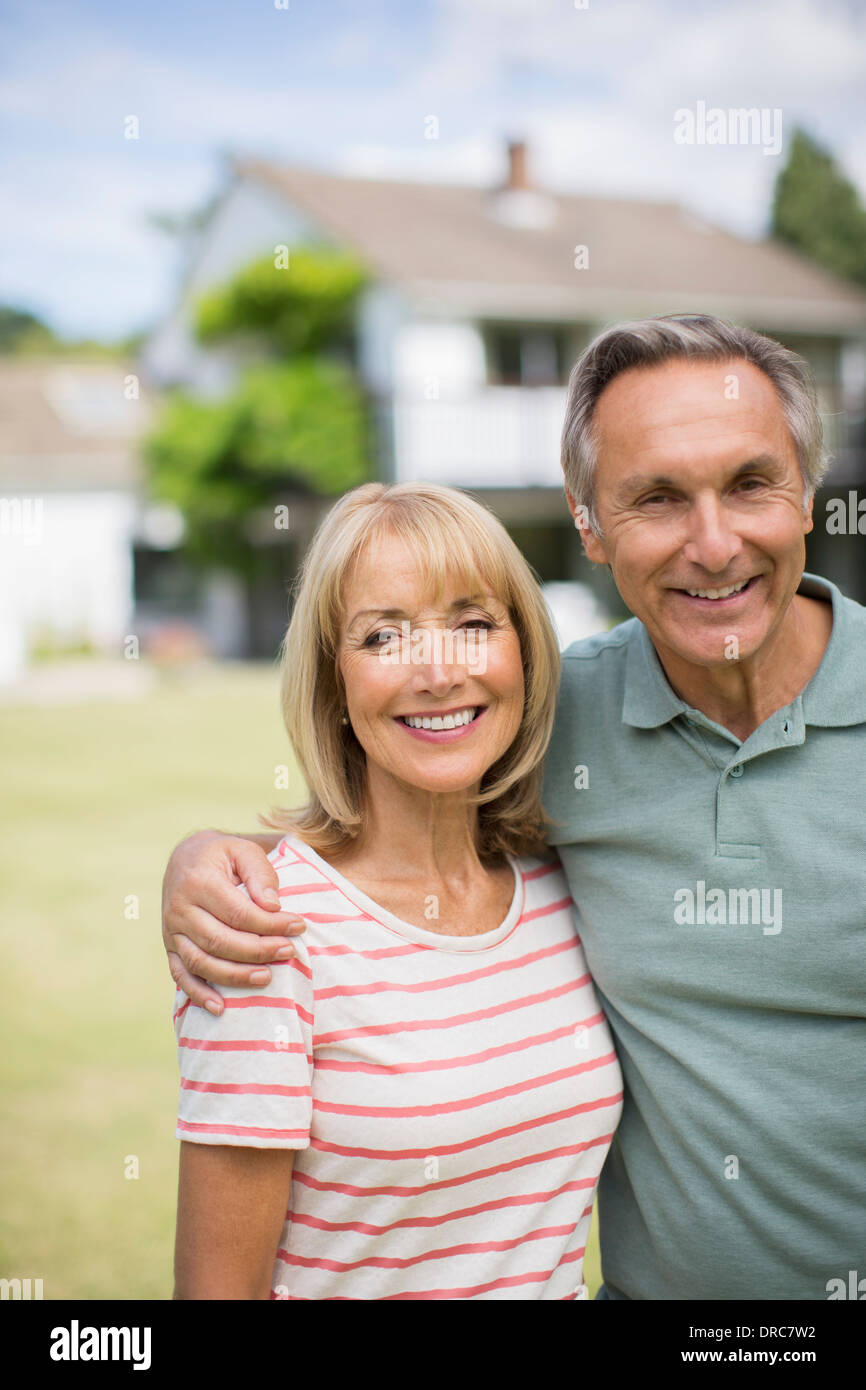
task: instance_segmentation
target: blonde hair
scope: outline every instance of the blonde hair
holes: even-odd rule
[[[294,610],[281,649],[281,700],[284,721],[310,796],[305,806],[292,810],[274,808],[259,821],[275,829],[294,829],[317,851],[338,851],[358,836],[362,828],[366,782],[366,756],[350,725],[341,723],[345,702],[338,660],[345,583],[365,546],[385,532],[405,542],[438,602],[448,582],[458,574],[474,593],[486,586],[506,605],[520,641],[525,687],[523,717],[511,746],[483,775],[480,790],[469,803],[479,806],[480,855],[542,853],[547,823],[541,803],[542,762],[552,730],[561,660],[554,630],[535,575],[499,521],[478,502],[458,490],[430,483],[367,483],[345,494],[324,518],[309,549],[297,580]]]

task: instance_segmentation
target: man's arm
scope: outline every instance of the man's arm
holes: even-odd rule
[[[266,963],[287,959],[294,954],[289,938],[306,929],[302,918],[279,911],[278,875],[266,855],[282,838],[275,834],[230,835],[221,831],[205,830],[188,837],[175,848],[169,860],[163,882],[163,939],[173,980],[194,1002],[219,1016],[224,1006],[220,994],[206,983],[259,988],[271,979]],[[238,889],[243,884],[250,898]]]
[[[289,1200],[294,1150],[206,1145],[181,1141],[175,1257],[175,1300],[268,1300],[272,1273]]]

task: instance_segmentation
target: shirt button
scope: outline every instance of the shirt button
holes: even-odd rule
[[[743,775],[744,769],[742,764],[738,764],[729,769],[729,775],[732,777],[740,777]]]

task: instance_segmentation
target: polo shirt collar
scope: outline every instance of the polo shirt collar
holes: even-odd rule
[[[627,649],[622,720],[626,723],[638,728],[657,728],[685,712],[686,706],[671,688],[645,625],[636,619],[636,628]]]
[[[866,610],[846,598],[836,586],[822,577],[804,573],[797,591],[807,596],[830,599],[833,611],[833,629],[819,668],[798,697],[805,723],[820,726],[844,726],[866,722]],[[689,709],[671,688],[646,627],[635,619],[635,629],[627,648],[622,718],[623,722],[637,728],[658,728]]]

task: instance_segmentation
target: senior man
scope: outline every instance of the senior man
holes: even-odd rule
[[[802,360],[769,338],[704,315],[651,318],[607,330],[587,348],[572,371],[563,436],[563,464],[568,501],[590,560],[608,566],[633,619],[566,652],[554,734],[546,761],[545,806],[579,912],[583,947],[612,1030],[626,1081],[623,1117],[600,1182],[599,1200],[604,1299],[822,1299],[849,1296],[866,1266],[866,822],[866,612],[829,582],[803,573],[815,491],[825,467],[820,417]],[[219,1007],[204,983],[255,983],[255,971],[226,961],[267,961],[287,947],[286,920],[265,910],[276,876],[263,854],[279,837],[207,835],[178,846],[166,877],[165,935],[174,979],[196,1001]],[[283,931],[278,942],[228,930],[225,922],[249,932]],[[238,881],[245,881],[258,906],[236,902]]]

